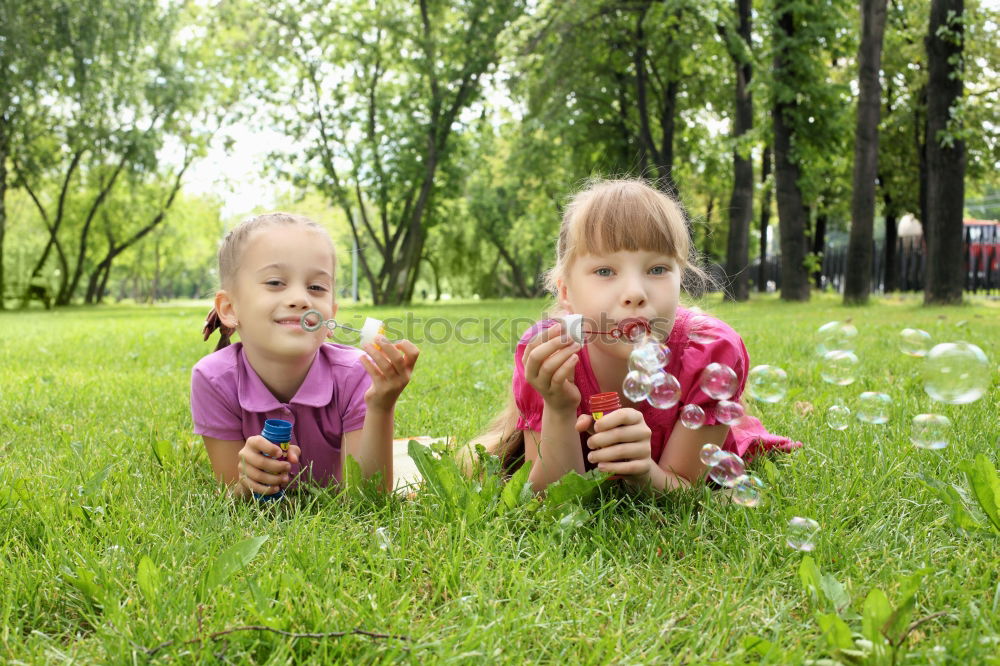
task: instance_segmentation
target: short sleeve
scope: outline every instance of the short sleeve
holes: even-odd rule
[[[219,378],[210,376],[200,364],[193,368],[191,384],[191,410],[195,433],[204,436],[227,441],[245,441],[242,430],[242,414],[239,404],[235,385],[227,387]]]
[[[540,331],[546,328],[545,322],[539,322],[527,330],[518,343],[514,356],[514,371],[512,383],[512,388],[516,405],[518,409],[518,418],[516,428],[520,430],[531,430],[541,432],[544,402],[541,396],[525,379],[523,360],[525,348],[530,340]]]
[[[339,386],[342,391],[338,396],[342,425],[344,433],[355,431],[363,427],[367,411],[367,406],[364,400],[364,396],[371,384],[371,378],[361,363],[360,355],[353,365],[348,366],[344,377]]]
[[[705,367],[713,363],[717,363],[729,367],[735,372],[737,380],[737,388],[731,400],[738,400],[743,393],[749,368],[749,356],[741,337],[727,324],[712,317],[699,317],[699,332],[693,339],[688,338],[681,358],[678,379],[683,389],[682,404],[694,404],[699,406],[706,412],[705,425],[714,425],[718,423],[715,417],[715,406],[718,401],[703,392],[699,385],[701,374]]]

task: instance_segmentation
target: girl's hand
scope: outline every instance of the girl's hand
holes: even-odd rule
[[[581,400],[581,394],[574,382],[574,372],[579,359],[577,353],[582,347],[567,335],[562,335],[563,326],[560,322],[538,333],[526,346],[522,359],[526,381],[541,395],[547,407],[558,409],[575,409]]]
[[[238,470],[240,486],[258,495],[272,495],[288,485],[291,479],[290,475],[291,465],[299,463],[300,449],[297,445],[289,445],[288,452],[283,452],[281,447],[258,435],[249,438],[239,453]],[[278,460],[283,454],[287,456],[285,460]]]
[[[406,339],[394,344],[383,336],[379,336],[374,343],[362,346],[369,356],[361,356],[361,362],[372,379],[371,387],[365,392],[365,402],[369,408],[389,411],[393,409],[399,396],[409,382],[420,350],[411,342]]]
[[[642,483],[648,479],[654,462],[651,458],[650,430],[639,411],[631,408],[623,408],[607,414],[593,424],[595,434],[589,437],[587,445],[591,450],[586,457],[590,462],[596,464],[599,470],[625,477],[628,481]],[[585,430],[590,426],[591,416],[582,414],[577,423],[577,430]]]

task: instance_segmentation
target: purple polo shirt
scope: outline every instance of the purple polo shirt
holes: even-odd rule
[[[245,442],[249,437],[261,434],[265,419],[278,418],[293,422],[291,442],[301,448],[301,468],[316,481],[325,486],[332,478],[340,482],[342,470],[342,434],[362,428],[366,413],[364,394],[372,381],[359,361],[362,351],[348,346],[326,343],[321,346],[301,386],[288,404],[280,402],[264,384],[247,360],[241,343],[236,343],[201,359],[192,369],[191,408],[195,433],[220,440]],[[292,476],[300,472],[299,466],[292,465]]]

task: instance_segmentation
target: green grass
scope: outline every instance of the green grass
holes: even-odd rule
[[[224,661],[262,663],[380,661],[753,662],[791,663],[830,655],[815,616],[822,608],[803,587],[798,574],[803,555],[784,545],[784,525],[794,514],[815,518],[823,528],[813,559],[849,591],[854,612],[874,586],[895,600],[902,576],[930,567],[916,596],[915,619],[943,611],[909,635],[905,663],[995,663],[1000,646],[1000,561],[997,538],[955,531],[943,504],[918,480],[920,474],[963,485],[958,465],[981,452],[997,463],[1000,403],[1000,306],[991,300],[951,309],[923,309],[915,299],[883,301],[864,308],[844,308],[831,296],[802,306],[761,297],[743,305],[706,304],[743,334],[754,364],[778,364],[789,373],[790,393],[782,403],[753,407],[770,429],[806,442],[803,451],[775,459],[764,500],[755,510],[727,504],[703,489],[645,501],[610,490],[571,517],[522,506],[469,518],[428,491],[411,500],[306,490],[275,512],[229,501],[215,488],[199,438],[191,434],[187,387],[191,367],[211,346],[200,341],[201,304],[0,313],[0,661],[31,663],[62,662]],[[513,339],[493,339],[480,345],[424,342],[416,375],[398,405],[398,434],[470,437],[507,401]],[[995,371],[991,392],[970,406],[936,405],[919,383],[920,361],[896,351],[897,332],[907,326],[925,328],[937,342],[964,339],[983,347]],[[822,383],[813,354],[815,329],[827,320],[850,317],[858,327],[862,373],[849,388]],[[884,427],[853,423],[844,433],[825,427],[825,409],[839,398],[851,403],[862,390],[884,390],[895,399],[893,419]],[[545,305],[539,301],[429,304],[412,309],[420,318],[535,318]],[[927,410],[948,415],[956,426],[952,445],[939,452],[916,450],[908,441],[910,417]],[[241,632],[196,644],[183,641],[241,625],[265,625],[294,632],[370,631],[402,638],[350,636],[295,639],[273,633]],[[267,536],[255,557],[219,554],[253,536]],[[342,316],[404,317],[403,309],[346,309]],[[754,636],[777,646],[766,658],[747,647]],[[379,548],[378,527],[384,527],[392,546]],[[232,563],[235,572],[214,571],[220,561]],[[144,650],[174,640],[151,657]]]

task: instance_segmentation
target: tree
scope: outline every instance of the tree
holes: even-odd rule
[[[927,216],[924,222],[924,233],[927,245],[926,276],[924,295],[924,304],[955,304],[961,302],[964,279],[962,251],[965,162],[965,141],[961,134],[963,37],[965,17],[963,0],[932,0],[929,31],[925,42],[928,60],[927,115],[926,149],[927,153]]]
[[[729,209],[729,228],[726,259],[727,297],[736,301],[746,301],[749,297],[749,235],[750,223],[753,213],[753,171],[749,147],[745,139],[752,128],[753,118],[752,96],[749,88],[752,75],[751,52],[751,0],[735,0],[738,24],[736,35],[726,24],[720,24],[720,31],[729,44],[729,51],[736,69],[735,108],[733,123],[733,186]]]
[[[271,101],[276,103],[272,120],[305,151],[276,155],[276,162],[289,168],[286,174],[299,184],[315,186],[342,209],[358,245],[369,249],[358,256],[376,304],[409,302],[418,278],[428,231],[435,222],[435,197],[441,194],[453,155],[455,131],[464,124],[463,113],[476,103],[482,91],[482,79],[492,71],[498,58],[498,35],[522,12],[523,2],[496,3],[480,0],[457,4],[427,0],[416,2],[343,2],[327,5],[292,0],[268,6],[266,26],[260,34],[263,82]],[[281,85],[281,79],[291,79],[292,85]]]
[[[858,54],[858,77],[860,94],[858,104],[855,138],[852,207],[852,219],[846,269],[844,299],[845,303],[867,303],[871,286],[876,177],[878,170],[878,129],[881,100],[881,88],[879,76],[883,36],[885,27],[887,0],[861,0],[861,41]]]

